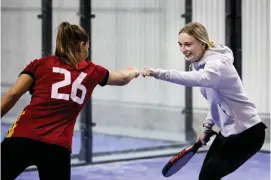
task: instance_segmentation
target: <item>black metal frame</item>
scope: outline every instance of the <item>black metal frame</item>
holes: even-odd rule
[[[39,16],[37,17],[42,20],[42,57],[47,56],[53,55],[52,54],[52,0],[42,0],[42,10],[41,8],[42,14],[37,15]]]
[[[234,65],[241,79],[242,77],[242,0],[227,0],[225,1],[226,9],[226,24],[225,28],[226,32],[226,45],[232,49],[235,58],[234,63]]]
[[[81,138],[82,144],[81,149],[79,155],[79,160],[83,160],[87,163],[92,163],[93,149],[93,141],[92,126],[93,128],[94,124],[92,121],[92,111],[91,98],[90,98],[84,107],[81,114],[80,124]],[[94,18],[95,16],[91,14],[91,0],[80,0],[80,14],[79,12],[80,20],[80,24],[85,30],[89,36],[89,55],[87,59],[88,60],[90,61],[91,59],[92,48],[91,43],[91,18]]]
[[[185,107],[183,111],[182,112],[185,116],[185,125],[186,141],[191,142],[195,141],[196,137],[196,133],[194,132],[193,125],[193,88],[191,87],[185,87]],[[185,14],[181,15],[181,17],[185,19],[185,24],[192,22],[192,0],[185,0]],[[188,71],[190,70],[190,65],[192,64],[186,61],[185,64],[185,70]]]

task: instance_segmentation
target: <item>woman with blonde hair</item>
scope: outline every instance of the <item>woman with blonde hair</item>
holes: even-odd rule
[[[233,64],[234,59],[232,51],[228,47],[221,45],[216,45],[210,41],[206,30],[202,24],[196,22],[192,22],[184,26],[180,31],[178,40],[180,51],[185,55],[185,60],[190,62],[194,67],[195,71],[184,72],[176,70],[169,70],[155,69],[148,67],[144,67],[142,74],[144,76],[150,76],[158,79],[185,86],[195,87],[199,87],[202,94],[209,103],[210,110],[203,124],[203,129],[199,139],[204,145],[210,140],[206,137],[211,132],[214,125],[218,126],[220,131],[213,142],[208,151],[202,166],[199,176],[199,180],[218,180],[233,172],[259,151],[264,143],[266,127],[259,116],[255,106],[248,98],[245,91],[240,78]]]

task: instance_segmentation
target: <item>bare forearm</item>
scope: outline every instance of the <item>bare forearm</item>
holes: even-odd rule
[[[1,117],[2,117],[7,113],[8,113],[10,109],[14,106],[19,99],[19,97],[15,95],[10,92],[6,93],[1,99]]]
[[[127,84],[133,79],[138,76],[138,72],[137,72],[126,70],[122,71],[120,71],[121,75],[123,79],[123,83],[122,81],[121,85],[126,85]]]
[[[27,74],[23,74],[19,76],[16,82],[1,99],[1,117],[3,117],[6,113],[10,112],[9,111],[15,104],[25,92],[29,89],[33,82],[33,80],[31,76]]]
[[[127,68],[129,69],[118,71],[112,71],[109,73],[109,77],[107,82],[107,86],[108,85],[123,86],[127,84],[133,79],[139,76],[139,71],[135,68]]]

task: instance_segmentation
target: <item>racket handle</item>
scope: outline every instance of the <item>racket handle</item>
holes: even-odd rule
[[[212,129],[210,133],[208,133],[207,138],[209,138],[213,136],[213,135],[217,135],[217,132],[213,131]]]
[[[207,134],[206,139],[210,139],[213,135],[217,135],[217,132],[216,132],[212,130],[211,131],[211,132]],[[196,143],[198,143],[198,146],[199,144],[201,148],[202,146],[202,144],[200,140]]]
[[[197,141],[199,142],[196,142],[194,146],[196,148],[194,149],[198,149],[202,147],[202,145],[201,141]]]

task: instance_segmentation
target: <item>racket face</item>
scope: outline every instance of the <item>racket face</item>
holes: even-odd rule
[[[199,141],[195,143],[195,144],[188,147],[177,154],[171,159],[170,160],[164,167],[162,171],[162,174],[166,177],[168,177],[174,174],[178,171],[184,166],[185,166],[188,161],[189,161],[202,145],[200,141]],[[217,133],[215,131],[211,131],[213,132],[209,135],[210,137]]]
[[[165,167],[162,172],[162,174],[166,177],[168,177],[174,174],[178,171],[193,157],[194,153],[195,152],[187,152],[187,153],[182,156],[182,157],[175,161],[176,162],[172,164],[168,164],[168,166],[165,166]]]

